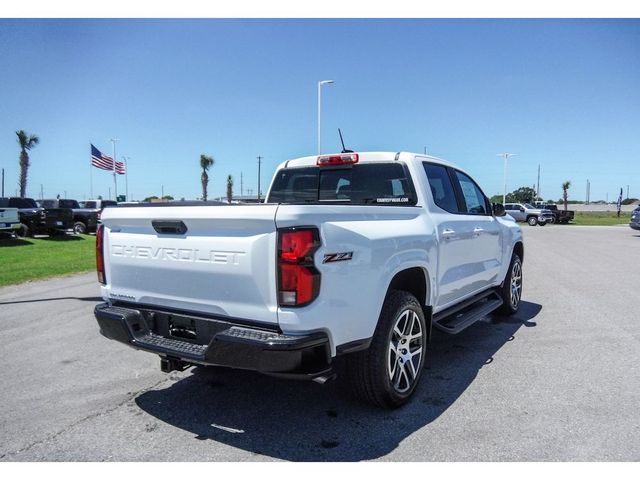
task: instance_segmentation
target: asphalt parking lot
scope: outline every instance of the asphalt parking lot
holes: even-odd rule
[[[160,373],[158,357],[101,338],[91,310],[100,299],[94,273],[0,289],[0,357],[2,385],[0,392],[0,459],[4,461],[268,461],[272,460],[323,461],[385,460],[390,461],[605,461],[640,460],[640,311],[640,233],[625,227],[550,226],[525,228],[524,303],[517,316],[507,320],[488,318],[454,337],[435,333],[424,378],[411,404],[395,411],[378,410],[354,401],[344,391],[340,381],[327,385],[279,380],[249,372],[198,368],[168,375]]]

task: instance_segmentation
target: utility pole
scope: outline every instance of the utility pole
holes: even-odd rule
[[[257,195],[258,199],[258,203],[260,203],[261,195],[260,183],[261,169],[261,159],[264,157],[259,156],[257,157],[258,161],[258,190]]]
[[[424,146],[424,155],[428,154],[427,153],[427,148],[428,147]]]
[[[537,184],[536,195],[538,197],[540,197],[540,165],[539,163],[538,168]]]
[[[43,192],[43,184],[41,184],[40,187],[41,187],[40,190],[40,198],[42,201],[44,197]]]
[[[2,170],[2,190],[1,188],[2,193],[2,197],[4,197],[4,185],[5,171],[3,167]]]
[[[164,197],[164,185],[161,185],[161,199],[165,198]]]
[[[629,185],[627,185],[627,193],[626,198],[629,199]]]
[[[244,194],[243,185],[243,173],[241,170],[241,177],[240,181],[241,185],[240,184],[241,192],[241,198]]]

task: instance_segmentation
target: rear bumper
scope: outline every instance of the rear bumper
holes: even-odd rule
[[[297,379],[312,379],[327,375],[332,370],[328,336],[321,332],[298,336],[285,335],[275,331],[260,329],[234,323],[151,310],[120,307],[103,303],[96,306],[94,312],[102,335],[138,349],[158,354],[163,358],[179,360],[191,364],[216,365],[257,371],[271,375]],[[191,335],[193,339],[183,338]]]
[[[19,230],[21,226],[21,224],[20,223],[16,223],[0,222],[0,231],[10,231]]]

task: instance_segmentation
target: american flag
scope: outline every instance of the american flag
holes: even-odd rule
[[[113,158],[106,155],[99,151],[95,146],[91,144],[91,165],[101,169],[110,171],[114,171],[114,165]],[[116,161],[115,164],[115,172],[122,175],[126,173],[125,163]]]

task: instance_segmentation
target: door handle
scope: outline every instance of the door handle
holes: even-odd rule
[[[451,229],[447,228],[442,231],[442,235],[446,240],[450,240],[450,239],[455,233],[455,231]]]
[[[479,227],[475,227],[473,231],[474,235],[478,236],[479,235],[485,230]]]

